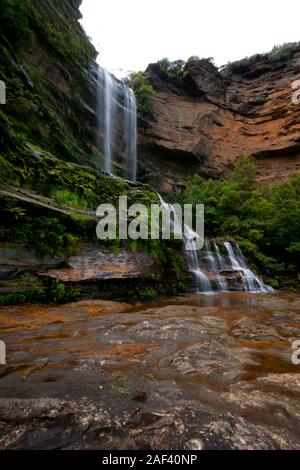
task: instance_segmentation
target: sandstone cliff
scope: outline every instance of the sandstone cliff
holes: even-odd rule
[[[0,79],[6,83],[7,103],[0,108],[0,305],[28,302],[65,302],[82,296],[148,298],[167,290],[176,291],[176,284],[185,274],[178,274],[177,262],[181,262],[180,246],[178,250],[160,243],[129,246],[118,242],[102,243],[96,238],[96,209],[100,203],[117,203],[119,195],[127,195],[130,203],[139,202],[149,205],[158,199],[156,193],[149,187],[104,175],[102,171],[97,129],[95,71],[93,66],[97,53],[79,23],[81,0],[2,0],[0,22]]]
[[[258,166],[260,178],[271,183],[283,181],[296,172],[300,171],[300,105],[292,104],[292,82],[300,78],[300,46],[295,46],[276,55],[269,54],[257,55],[252,58],[231,64],[222,71],[218,70],[209,60],[199,60],[186,64],[182,76],[171,76],[163,70],[159,64],[150,64],[146,71],[146,76],[154,89],[151,100],[152,119],[140,129],[139,140],[140,167],[142,176],[162,192],[181,191],[193,173],[197,172],[207,177],[224,178],[229,172],[235,159],[242,155],[254,157]]]

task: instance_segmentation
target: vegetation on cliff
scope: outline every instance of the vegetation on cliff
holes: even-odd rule
[[[234,73],[238,74],[250,72],[253,76],[253,74],[261,73],[263,70],[261,66],[257,68],[257,63],[262,60],[267,64],[271,65],[277,62],[282,61],[288,61],[292,57],[295,52],[299,51],[300,47],[300,42],[291,42],[279,45],[275,45],[271,51],[263,54],[256,54],[250,57],[246,57],[240,60],[234,62],[230,62],[222,67],[220,70],[223,76],[227,77]]]
[[[78,8],[79,2],[75,0],[1,0],[0,32],[2,37],[0,48],[1,59],[0,78],[6,84],[7,104],[0,109],[0,242],[12,247],[25,246],[39,257],[61,257],[65,260],[76,253],[84,243],[99,245],[100,241],[96,237],[96,219],[94,213],[100,203],[116,203],[121,195],[127,195],[129,204],[142,203],[148,206],[157,201],[157,195],[151,188],[119,179],[105,176],[99,170],[101,156],[96,151],[96,90],[90,65],[96,56],[96,52],[78,21],[80,14]],[[126,246],[133,251],[141,250],[149,253],[168,277],[163,286],[157,282],[150,285],[130,286],[130,297],[147,299],[169,289],[175,292],[182,290],[185,277],[181,248],[175,240],[167,244],[152,240],[128,242]],[[77,286],[66,285],[58,281],[42,280],[32,272],[16,274],[13,288],[1,289],[0,304],[5,305],[26,302],[62,302],[75,299],[80,293]],[[146,116],[149,111],[148,98],[153,90],[142,75],[133,76],[133,87],[139,97],[139,112]],[[103,244],[111,251],[124,248],[126,242],[109,240]]]
[[[0,32],[2,39],[0,47],[1,62],[0,67],[0,79],[6,83],[7,104],[0,109],[0,147],[1,163],[0,182],[6,183],[7,176],[20,170],[19,159],[23,159],[22,169],[31,167],[31,156],[27,149],[27,142],[36,145],[65,161],[92,162],[93,150],[91,149],[94,137],[90,130],[93,117],[90,112],[86,103],[92,95],[92,84],[86,69],[97,54],[78,22],[78,13],[72,7],[72,2],[52,0],[26,0],[21,2],[14,0],[1,0]]]
[[[124,78],[124,82],[133,90],[137,99],[137,112],[140,117],[144,119],[147,119],[151,117],[151,112],[150,99],[151,95],[154,91],[152,86],[148,81],[144,73],[142,72],[132,72],[128,77]]]

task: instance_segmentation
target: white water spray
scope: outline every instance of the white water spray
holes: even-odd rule
[[[224,244],[228,254],[232,269],[241,273],[244,286],[246,291],[253,292],[269,292],[273,290],[271,287],[265,285],[262,280],[257,276],[255,274],[248,266],[240,248],[239,245],[236,245],[236,254],[230,242],[225,242]]]
[[[136,182],[137,160],[137,108],[135,95],[131,89],[125,86],[124,93],[124,139],[126,148],[126,152],[128,160],[127,166],[128,172],[128,178],[132,181]]]
[[[123,146],[124,152],[119,152],[124,154],[126,170],[126,177],[132,181],[136,181],[137,162],[137,114],[136,98],[132,90],[123,83],[119,81],[109,72],[104,68],[98,66],[97,81],[97,114],[99,135],[100,139],[103,143],[101,150],[104,157],[104,168],[107,173],[112,174],[115,160],[117,153],[117,146],[119,141],[123,139]],[[123,130],[121,134],[119,126],[123,126]]]

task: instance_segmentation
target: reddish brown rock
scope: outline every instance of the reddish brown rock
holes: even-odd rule
[[[151,257],[145,253],[141,252],[132,252],[125,249],[120,251],[120,253],[113,253],[101,248],[91,247],[87,247],[81,250],[76,255],[69,258],[64,265],[57,268],[44,270],[38,273],[40,275],[57,279],[66,282],[76,282],[92,280],[125,279],[148,278],[158,278],[155,263]]]
[[[152,120],[139,132],[139,148],[141,172],[145,179],[161,191],[170,192],[174,190],[180,191],[195,172],[209,177],[222,178],[228,175],[235,160],[241,155],[252,156],[258,165],[259,178],[273,184],[285,180],[292,174],[300,171],[300,105],[292,104],[292,82],[300,78],[300,47],[291,52],[289,59],[275,59],[270,56],[258,56],[239,67],[235,66],[231,74],[222,74],[213,64],[206,60],[197,61],[187,64],[182,78],[168,77],[157,64],[150,65],[145,73],[155,90],[151,98]]]

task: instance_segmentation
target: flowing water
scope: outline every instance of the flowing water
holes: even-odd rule
[[[98,127],[100,142],[103,142],[100,150],[104,157],[104,168],[107,173],[112,174],[117,156],[117,147],[119,147],[125,161],[123,166],[126,168],[124,176],[132,181],[136,181],[137,155],[136,145],[137,137],[137,112],[136,99],[132,90],[123,83],[119,81],[108,71],[105,68],[98,66],[97,79],[97,109]]]
[[[97,91],[98,101],[97,111],[98,119],[98,127],[103,133],[103,144],[104,164],[104,168],[107,173],[112,174],[112,169],[114,145],[115,124],[117,105],[118,87],[111,74],[105,69],[99,66],[98,71],[98,87]]]
[[[263,282],[248,266],[240,248],[238,244],[236,246],[236,253],[233,247],[230,242],[225,242],[224,244],[228,253],[228,254],[232,269],[241,272],[245,289],[246,291],[253,292],[270,292],[273,290],[270,286],[266,286]]]
[[[135,95],[131,89],[125,86],[124,91],[124,133],[125,149],[128,160],[127,166],[128,170],[128,178],[132,181],[136,181],[137,163],[137,119],[136,110],[137,108]]]
[[[201,241],[199,235],[193,231],[191,227],[184,225],[184,237],[185,257],[189,271],[193,274],[195,285],[195,292],[204,294],[208,294],[224,292],[231,290],[242,290],[248,292],[270,292],[274,290],[265,284],[249,267],[238,244],[234,246],[229,242],[225,242],[223,248],[226,249],[227,255],[222,255],[219,246],[215,241],[212,245],[211,240],[205,240],[203,249],[199,250],[197,247],[197,241]],[[182,233],[182,224],[177,215],[174,206],[165,202],[159,194],[161,206],[171,222],[171,228],[175,234]],[[231,281],[230,286],[227,280],[227,276],[231,277]]]

